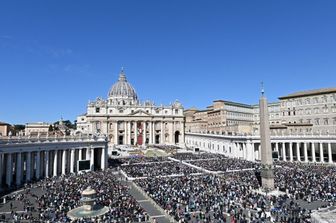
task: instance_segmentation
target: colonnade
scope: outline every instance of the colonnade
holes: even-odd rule
[[[271,137],[271,143],[273,154],[275,159],[286,161],[291,161],[319,163],[323,163],[332,164],[336,163],[336,139],[319,138],[308,138],[304,139],[301,137],[297,138],[293,137],[290,138],[286,137],[277,137],[273,139]],[[189,147],[196,147],[209,152],[220,153],[230,157],[240,158],[253,161],[260,160],[261,158],[261,153],[260,140],[256,137],[247,137],[219,136],[203,134],[190,134],[186,133],[186,145]]]
[[[120,122],[115,121],[111,123],[110,129],[113,129],[113,143],[116,145],[124,144],[131,145],[157,144],[179,144],[184,143],[184,126],[183,122],[173,121],[164,121],[142,120],[128,120]]]
[[[74,173],[78,171],[78,160],[90,160],[90,170],[101,169],[105,169],[107,166],[107,148],[98,148],[90,147],[88,148],[80,148],[58,149],[40,149],[33,151],[25,151],[0,153],[0,185],[4,185],[8,187],[15,185],[20,186],[22,183],[47,177],[50,177]],[[95,159],[95,155],[101,156]],[[94,161],[98,159],[98,163]]]

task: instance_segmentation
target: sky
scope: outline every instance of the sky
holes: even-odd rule
[[[76,116],[86,112],[86,106],[89,100],[94,100],[98,97],[106,98],[109,90],[118,77],[120,69],[124,67],[128,81],[132,84],[141,100],[151,100],[158,104],[169,104],[177,99],[187,108],[194,107],[203,109],[217,99],[229,100],[249,104],[257,104],[260,93],[260,81],[264,82],[266,95],[270,101],[277,101],[279,97],[298,91],[328,87],[336,87],[336,0],[315,1],[305,0],[300,1],[284,0],[166,0],[116,0],[88,1],[84,0],[32,1],[0,0],[0,121],[16,124],[40,121],[53,122],[61,118],[75,120]]]

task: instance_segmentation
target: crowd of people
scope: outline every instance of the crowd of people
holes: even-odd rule
[[[151,198],[161,206],[169,214],[178,222],[267,222],[271,221],[280,222],[309,222],[310,216],[310,211],[299,207],[288,195],[274,196],[267,196],[253,191],[259,188],[259,184],[255,177],[253,171],[241,171],[243,172],[231,173],[221,176],[212,175],[192,176],[186,176],[177,178],[149,178],[136,180],[136,183],[146,191]]]
[[[141,164],[125,165],[121,166],[121,168],[127,175],[127,176],[135,178],[140,177],[154,177],[161,176],[178,175],[182,174],[185,175],[189,175],[193,173],[199,173],[200,171],[196,169],[183,164],[181,162],[167,161],[162,161],[164,162],[156,163],[145,163]]]
[[[222,171],[239,170],[246,169],[259,168],[261,164],[245,160],[240,160],[236,158],[228,158],[224,159],[220,159],[200,160],[189,161],[187,162],[196,166],[201,167],[207,170],[214,171]]]
[[[221,154],[205,153],[198,153],[184,152],[180,152],[182,153],[177,153],[171,156],[171,157],[176,159],[185,161],[196,160],[200,160],[217,159],[222,159],[226,158],[225,156]]]
[[[9,218],[19,222],[23,222],[28,220],[32,222],[36,221],[39,222],[93,222],[141,222],[148,221],[149,217],[144,210],[128,192],[129,187],[119,182],[111,169],[103,171],[91,172],[80,175],[71,175],[54,178],[50,178],[43,180],[36,184],[31,185],[27,185],[22,194],[22,201],[25,202],[25,198],[34,198],[36,206],[33,211],[25,212],[21,214],[12,214]],[[82,205],[80,201],[81,197],[81,192],[89,186],[97,191],[97,197],[96,204],[105,206],[109,209],[108,213],[100,217],[79,219],[72,221],[67,216],[68,211]],[[33,187],[35,192],[32,192]]]

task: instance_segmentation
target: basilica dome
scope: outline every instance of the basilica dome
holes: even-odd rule
[[[123,70],[121,70],[118,80],[115,84],[113,84],[110,90],[108,95],[109,99],[124,99],[128,100],[137,101],[138,99],[137,95],[134,88],[133,88],[131,84],[127,82],[126,76]]]

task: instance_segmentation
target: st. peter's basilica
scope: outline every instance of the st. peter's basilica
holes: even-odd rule
[[[166,144],[184,146],[184,124],[183,107],[180,102],[176,101],[170,105],[166,106],[157,106],[152,102],[148,101],[140,102],[135,90],[131,84],[127,81],[125,73],[121,70],[118,80],[110,89],[107,100],[98,97],[95,101],[89,102],[87,106],[87,112],[77,117],[77,130],[83,133],[94,134],[103,134],[108,136],[109,145],[131,145]]]

